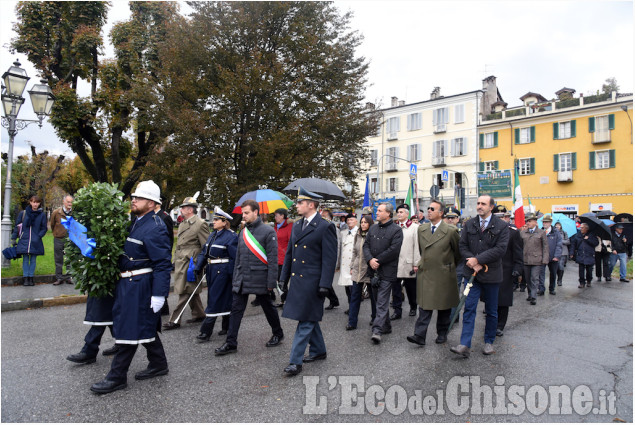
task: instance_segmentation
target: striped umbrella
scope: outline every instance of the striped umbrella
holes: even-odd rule
[[[272,213],[277,209],[282,208],[287,209],[294,204],[288,197],[279,192],[269,189],[261,189],[249,192],[248,192],[239,199],[232,211],[235,214],[242,214],[241,204],[246,200],[251,199],[258,202],[261,214],[267,214]]]

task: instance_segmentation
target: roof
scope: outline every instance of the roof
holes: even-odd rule
[[[563,88],[555,92],[556,95],[560,95],[560,94],[568,92],[573,94],[574,92],[575,94],[576,90],[571,88],[563,87]]]
[[[537,93],[529,92],[519,98],[523,101],[527,98],[530,97],[536,97],[538,101],[545,102],[548,100],[541,95]]]

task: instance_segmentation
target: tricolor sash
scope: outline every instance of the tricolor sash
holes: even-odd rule
[[[246,245],[251,252],[260,260],[265,264],[268,264],[266,252],[262,245],[259,243],[246,226],[243,230],[243,239]]]

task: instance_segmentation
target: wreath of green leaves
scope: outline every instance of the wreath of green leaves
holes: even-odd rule
[[[83,256],[79,248],[68,239],[65,246],[65,264],[78,289],[83,293],[93,297],[102,297],[113,294],[116,282],[121,278],[117,259],[123,254],[129,220],[129,202],[123,200],[123,193],[117,189],[116,184],[100,183],[93,183],[79,190],[75,196],[73,203],[73,216],[75,220],[87,227],[87,237],[96,239],[96,247],[93,253],[94,259]]]

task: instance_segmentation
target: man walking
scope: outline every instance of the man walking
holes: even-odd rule
[[[381,334],[387,334],[392,332],[389,314],[389,304],[392,287],[397,279],[397,271],[400,251],[403,239],[403,233],[400,227],[392,221],[393,213],[393,205],[388,203],[380,203],[377,209],[377,216],[378,222],[369,229],[363,248],[364,255],[373,273],[379,280],[372,289],[376,295],[376,316],[372,326],[372,340],[374,344],[381,344]],[[371,277],[371,286],[373,279]]]
[[[61,224],[61,220],[72,215],[72,206],[73,198],[70,194],[63,197],[63,206],[53,211],[50,218],[50,226],[54,239],[54,256],[56,280],[52,285],[59,285],[65,282],[69,284],[72,284],[69,274],[63,275],[64,249],[64,245],[68,235],[67,230]]]
[[[549,292],[552,296],[556,294],[555,290],[560,258],[562,251],[562,236],[559,231],[558,231],[552,227],[552,219],[550,213],[543,216],[543,229],[546,235],[549,247],[549,261],[546,266],[549,270]],[[546,271],[544,266],[541,270],[538,295],[540,296],[544,295],[545,289]]]
[[[402,230],[403,234],[403,239],[399,255],[397,279],[392,289],[393,303],[394,314],[389,318],[394,321],[402,318],[402,306],[403,300],[402,284],[405,289],[409,305],[409,316],[415,316],[417,307],[417,265],[421,257],[417,232],[419,225],[409,219],[410,214],[408,204],[403,204],[397,207],[397,223]]]
[[[184,309],[188,300],[194,291],[198,282],[187,282],[187,273],[190,263],[190,259],[196,260],[210,233],[208,224],[196,215],[198,205],[194,197],[187,197],[180,206],[180,211],[184,219],[178,227],[177,241],[175,254],[174,291],[179,297],[177,304],[168,322],[163,325],[164,330],[173,330],[181,326],[176,320]],[[202,285],[192,297],[189,305],[192,313],[192,318],[187,320],[186,323],[202,322],[206,317],[200,296]]]
[[[600,242],[597,236],[589,232],[589,227],[587,223],[581,223],[580,228],[580,233],[571,239],[571,245],[572,251],[570,254],[570,258],[575,260],[579,267],[579,284],[578,288],[591,287],[592,285],[593,267],[595,263],[595,249],[599,244]]]
[[[525,217],[526,228],[520,232],[523,243],[523,252],[524,276],[526,280],[528,295],[527,300],[532,305],[536,305],[536,298],[537,292],[540,282],[540,272],[549,261],[549,244],[545,231],[537,227],[537,218],[535,214],[531,213]]]
[[[486,317],[486,324],[485,328],[483,354],[488,355],[496,353],[492,345],[496,335],[498,296],[499,286],[503,279],[502,268],[502,258],[507,248],[509,233],[506,223],[491,214],[495,204],[494,199],[488,195],[482,195],[477,200],[477,212],[478,216],[467,221],[462,231],[459,244],[461,254],[466,260],[466,267],[477,272],[473,285],[466,299],[463,318],[463,326],[460,344],[451,348],[451,351],[465,357],[469,357],[477,307],[480,296],[484,294]],[[486,265],[487,269],[483,270]]]
[[[611,245],[613,250],[611,254],[610,264],[609,269],[611,274],[618,260],[620,263],[620,282],[630,282],[626,279],[626,275],[627,267],[626,269],[628,246],[628,241],[623,232],[623,225],[619,223],[614,226]]]
[[[337,258],[337,239],[335,226],[321,217],[317,212],[321,196],[299,187],[296,206],[298,214],[303,217],[294,224],[281,275],[281,280],[285,281],[289,279],[289,293],[282,312],[283,317],[298,321],[291,350],[289,365],[283,370],[289,377],[301,373],[303,364],[327,358],[327,350],[319,323],[323,316],[324,299],[332,286]],[[307,345],[309,345],[309,356],[304,356]]]
[[[214,351],[219,356],[237,352],[237,337],[244,312],[247,306],[249,294],[255,294],[270,326],[273,334],[267,343],[266,347],[278,346],[284,337],[277,310],[271,301],[270,294],[276,286],[278,263],[277,259],[278,249],[276,234],[272,227],[263,223],[259,215],[259,204],[254,200],[245,200],[241,206],[245,226],[239,235],[233,275],[232,290],[233,295],[229,323],[229,327],[225,343]]]

